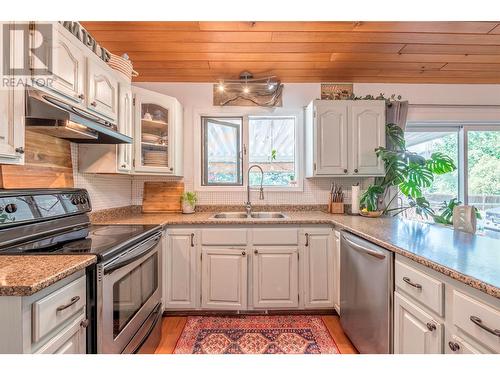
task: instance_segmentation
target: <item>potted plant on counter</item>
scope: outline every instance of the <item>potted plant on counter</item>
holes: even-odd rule
[[[186,214],[190,214],[195,212],[195,209],[198,198],[197,199],[197,194],[194,192],[184,192],[181,198],[182,209],[182,213]]]
[[[395,124],[386,124],[386,133],[389,147],[380,147],[375,150],[376,154],[384,163],[386,173],[384,177],[376,178],[375,183],[369,186],[359,199],[362,207],[361,215],[374,217],[390,213],[397,215],[411,208],[415,208],[417,214],[426,217],[431,216],[435,221],[439,221],[440,215],[436,214],[428,201],[423,195],[423,189],[431,186],[435,175],[450,173],[456,169],[454,162],[449,156],[439,152],[433,153],[428,159],[407,149],[403,130]],[[406,197],[408,204],[398,207],[390,206],[399,194]],[[388,195],[392,187],[397,188],[397,193],[385,204]]]

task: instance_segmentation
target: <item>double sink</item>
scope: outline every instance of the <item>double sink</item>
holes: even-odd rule
[[[216,219],[285,219],[288,217],[284,213],[278,212],[255,212],[248,215],[244,212],[221,212],[213,215],[211,218]]]

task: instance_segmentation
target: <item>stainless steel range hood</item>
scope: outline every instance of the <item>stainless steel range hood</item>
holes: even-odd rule
[[[91,113],[78,108],[54,96],[36,89],[26,89],[26,117],[25,124],[27,129],[65,139],[78,143],[118,144],[123,143],[132,143],[132,138],[118,132],[117,126]]]

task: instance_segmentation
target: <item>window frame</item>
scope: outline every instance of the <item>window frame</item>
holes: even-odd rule
[[[221,116],[213,117],[215,116],[202,116],[201,119],[201,180],[201,186],[208,187],[223,186],[227,187],[234,186],[236,187],[243,186],[243,170],[242,165],[243,159],[242,155],[244,147],[242,137],[244,120],[242,116],[237,117]],[[237,183],[208,183],[208,170],[207,139],[205,136],[208,120],[211,119],[213,123],[225,126],[232,126],[237,129]],[[241,125],[222,123],[219,119],[237,119],[241,120]]]
[[[304,163],[303,159],[304,151],[304,117],[302,109],[287,109],[275,108],[271,110],[266,108],[251,108],[239,107],[227,108],[223,107],[221,108],[206,110],[193,110],[193,164],[193,171],[194,187],[195,191],[230,191],[239,192],[246,191],[247,177],[247,173],[249,165],[249,118],[291,117],[295,117],[295,162],[296,178],[297,184],[294,186],[264,186],[265,191],[286,192],[301,192],[304,188]],[[242,185],[203,185],[202,144],[204,141],[202,137],[202,117],[219,118],[243,118],[242,132],[241,136],[242,164]]]
[[[424,122],[408,122],[404,131],[407,132],[437,132],[456,131],[458,135],[458,163],[457,167],[458,171],[458,198],[463,204],[467,205],[469,200],[468,193],[468,162],[467,158],[468,152],[468,131],[500,131],[500,123],[492,122],[486,122],[462,121],[458,122],[454,121],[426,121]]]

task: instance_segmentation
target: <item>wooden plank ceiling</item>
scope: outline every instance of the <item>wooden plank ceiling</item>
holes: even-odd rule
[[[215,82],[220,79],[237,78],[240,72],[247,70],[257,76],[277,75],[283,82],[372,82],[433,83],[500,83],[500,21],[490,22],[82,22],[98,42],[115,54],[128,53],[140,75],[134,81],[155,82]]]

